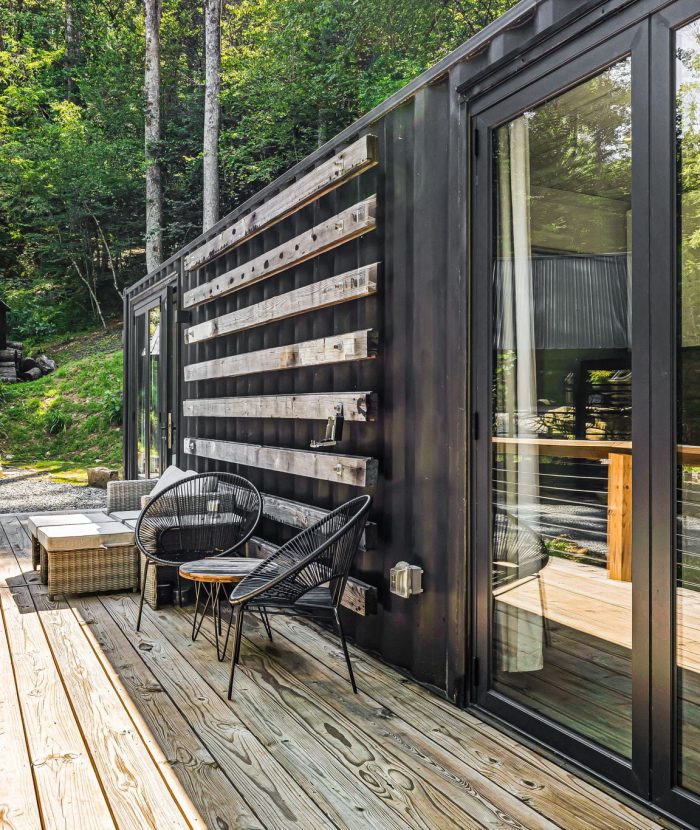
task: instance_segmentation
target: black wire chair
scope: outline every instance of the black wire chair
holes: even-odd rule
[[[146,584],[149,567],[178,567],[182,564],[210,557],[230,556],[247,542],[259,521],[262,510],[262,498],[254,485],[244,478],[233,474],[216,472],[200,474],[175,483],[158,494],[139,515],[135,530],[136,544],[146,558],[136,631],[140,630]]]
[[[550,645],[550,634],[547,620],[544,587],[540,574],[549,561],[549,554],[542,537],[525,522],[510,512],[500,507],[494,507],[492,538],[492,554],[493,558],[492,587],[494,594],[499,596],[516,587],[532,579],[537,579],[542,611],[542,617],[546,643]]]
[[[279,614],[300,614],[313,617],[332,617],[342,644],[353,692],[357,690],[346,641],[338,610],[348,578],[350,569],[359,546],[372,500],[369,495],[363,495],[348,502],[328,514],[317,523],[302,531],[275,551],[237,585],[231,593],[230,601],[233,607],[226,640],[234,623],[234,643],[228,693],[231,700],[235,667],[239,659],[244,613],[247,608],[261,609],[266,616],[268,612]]]

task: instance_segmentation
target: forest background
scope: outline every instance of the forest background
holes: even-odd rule
[[[0,296],[10,305],[11,338],[37,340],[102,324],[94,300],[98,301],[106,319],[121,314],[121,290],[144,275],[144,5],[136,0],[0,0]],[[219,154],[221,216],[513,5],[509,0],[241,0],[223,4],[221,23],[221,122]],[[164,0],[160,27],[162,139],[156,150],[163,172],[163,257],[168,256],[201,231],[204,58],[202,7],[191,0]]]

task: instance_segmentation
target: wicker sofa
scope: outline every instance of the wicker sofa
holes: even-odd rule
[[[113,481],[107,482],[107,501],[106,512],[111,514],[116,513],[143,509],[144,497],[149,496],[159,479],[138,479],[136,480]],[[156,574],[156,569],[149,569],[144,599],[153,609],[157,609],[158,605]],[[140,572],[143,576],[146,560],[142,554],[140,560]]]

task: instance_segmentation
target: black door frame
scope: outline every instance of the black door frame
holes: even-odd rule
[[[137,318],[147,314],[152,308],[159,306],[161,310],[160,358],[158,370],[159,400],[158,414],[161,464],[163,469],[170,463],[177,445],[176,438],[178,422],[175,403],[178,399],[178,383],[177,360],[178,349],[176,325],[176,303],[177,281],[171,277],[152,286],[145,293],[128,298],[125,319],[125,379],[124,462],[125,478],[138,478],[137,468],[138,438],[136,421],[138,392],[137,387],[138,369]]]
[[[473,650],[480,669],[473,671],[472,702],[477,706],[644,800],[651,797],[650,731],[649,532],[650,480],[648,451],[645,458],[636,448],[648,447],[650,434],[649,370],[649,220],[648,197],[649,156],[648,114],[649,90],[649,23],[646,19],[604,40],[599,30],[592,46],[579,43],[579,54],[565,60],[556,52],[511,83],[517,88],[507,97],[497,90],[470,107],[474,144],[479,153],[473,160],[472,217],[472,288],[473,306],[472,323],[473,407],[476,418],[485,426],[472,439],[472,550],[482,554],[473,556]],[[636,639],[632,654],[633,692],[633,754],[631,762],[487,688],[491,673],[490,567],[486,553],[490,548],[491,484],[490,400],[491,354],[490,339],[491,301],[490,272],[492,229],[491,172],[491,131],[529,108],[563,92],[631,54],[632,59],[633,225],[633,414],[632,437],[635,454],[633,473],[634,524],[633,533],[633,623]]]
[[[676,462],[676,319],[677,289],[675,83],[674,31],[687,23],[700,19],[700,8],[696,0],[680,0],[651,18],[651,58],[650,69],[653,85],[650,107],[650,150],[653,161],[650,176],[650,262],[652,275],[670,275],[669,279],[652,279],[650,286],[650,297],[654,315],[651,330],[651,431],[650,462],[655,474],[651,483],[651,534],[652,545],[651,574],[654,595],[651,606],[652,662],[651,700],[654,714],[652,721],[652,761],[655,771],[653,792],[655,801],[664,809],[696,826],[700,812],[700,797],[678,786],[677,745],[677,694],[675,656],[675,613],[676,571],[675,566]]]

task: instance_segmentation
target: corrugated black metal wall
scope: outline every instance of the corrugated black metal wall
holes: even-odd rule
[[[267,251],[375,193],[378,199],[377,229],[316,258],[191,311],[192,325],[363,265],[380,262],[378,295],[182,348],[185,364],[369,328],[379,331],[378,359],[183,384],[182,398],[363,390],[378,393],[378,419],[367,423],[346,422],[343,442],[332,451],[377,458],[380,464],[380,482],[370,490],[375,498],[373,517],[378,524],[379,548],[362,553],[354,573],[380,589],[379,614],[364,619],[348,614],[348,624],[359,642],[440,688],[446,689],[446,657],[444,649],[448,584],[445,563],[446,517],[445,484],[448,468],[445,385],[448,350],[445,315],[448,296],[446,277],[448,182],[446,143],[449,121],[447,80],[429,88],[370,128],[379,140],[379,164],[196,272],[183,276],[183,292]],[[250,419],[199,418],[182,421],[180,435],[305,450],[324,433],[323,422],[286,419]],[[262,491],[329,508],[360,492],[355,487],[247,467],[242,470]],[[406,601],[388,592],[388,568],[403,558],[425,568],[425,593]],[[203,472],[225,466],[215,460],[185,456],[186,465]]]
[[[585,27],[601,5],[601,0],[524,0],[502,18],[228,216],[129,291],[126,302],[127,342],[130,308],[165,277],[178,285],[178,295],[278,245],[376,192],[378,201],[376,230],[305,263],[181,315],[180,329],[371,262],[379,261],[378,295],[189,346],[180,339],[177,438],[178,464],[202,471],[225,468],[226,464],[182,453],[185,436],[307,450],[312,439],[323,438],[324,423],[286,419],[180,418],[182,399],[267,394],[368,390],[378,393],[378,417],[375,423],[346,423],[343,442],[332,451],[378,458],[380,479],[372,491],[380,544],[360,555],[353,573],[380,590],[377,616],[346,615],[348,628],[360,644],[462,702],[467,645],[467,522],[468,180],[469,129],[463,91],[483,92],[486,77],[511,78],[526,61],[547,53],[555,33],[566,24],[569,39],[576,37],[575,20]],[[195,272],[184,271],[183,256],[346,145],[368,132],[378,136],[379,164]],[[380,335],[377,360],[296,369],[184,384],[181,368],[187,364],[361,329],[374,327]],[[323,507],[334,506],[358,493],[358,488],[242,466],[240,470],[263,491]],[[388,593],[389,568],[401,559],[424,567],[424,594],[406,600]],[[127,457],[134,440],[127,429]]]

